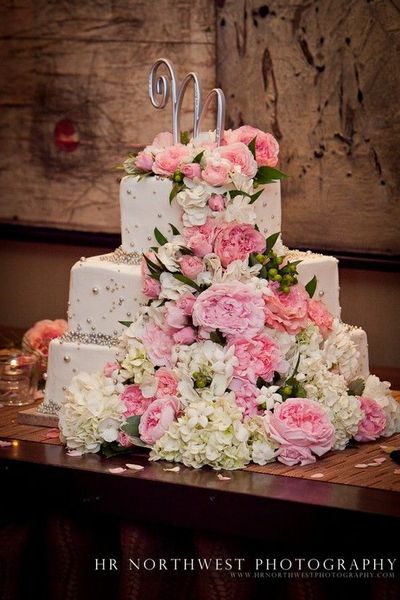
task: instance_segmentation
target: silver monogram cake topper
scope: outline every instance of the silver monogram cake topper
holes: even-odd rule
[[[210,91],[202,106],[202,99],[201,84],[198,75],[194,72],[190,72],[186,75],[178,89],[176,74],[173,64],[167,59],[159,57],[153,65],[150,72],[148,82],[150,99],[153,106],[158,109],[163,109],[167,104],[170,95],[171,96],[172,106],[172,124],[173,144],[180,142],[180,116],[183,99],[189,84],[193,81],[194,87],[193,135],[194,140],[197,140],[201,132],[201,125],[205,115],[215,97],[217,102],[216,119],[216,142],[218,146],[221,144],[221,138],[224,130],[225,118],[225,97],[223,91],[219,88],[215,88]],[[163,65],[167,70],[171,81],[164,75],[157,75],[158,69]]]

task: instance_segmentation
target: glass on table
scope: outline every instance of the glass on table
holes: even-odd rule
[[[40,372],[39,362],[37,356],[25,353],[21,350],[15,349],[4,349],[0,351],[0,404],[20,406],[30,404],[35,401],[35,397],[38,387]]]

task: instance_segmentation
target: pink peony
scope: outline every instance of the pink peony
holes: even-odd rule
[[[177,380],[172,372],[164,368],[159,368],[156,373],[157,384],[156,397],[161,398],[168,396],[175,396],[177,392]]]
[[[247,260],[251,252],[263,252],[266,246],[265,237],[250,224],[242,224],[234,221],[223,225],[217,230],[214,245],[214,251],[220,259],[223,267],[227,267],[232,262],[236,260]]]
[[[119,369],[119,365],[117,363],[111,362],[107,362],[104,367],[103,370],[104,375],[109,378],[111,378],[113,373],[117,370]]]
[[[176,303],[172,301],[166,303],[165,308],[165,316],[166,322],[168,326],[174,329],[180,329],[186,326],[188,321],[188,318],[180,307],[178,307]]]
[[[223,333],[234,336],[252,337],[261,331],[264,325],[263,300],[260,292],[254,290],[248,285],[237,282],[215,284],[199,295],[194,305],[192,317],[194,325],[203,327],[207,331],[212,331],[218,329]]]
[[[231,164],[226,160],[222,160],[217,156],[211,156],[205,160],[205,167],[201,174],[204,181],[208,184],[212,186],[222,186],[229,183],[229,173],[231,169]]]
[[[142,394],[141,390],[139,386],[135,384],[130,385],[126,386],[120,398],[122,402],[124,402],[126,408],[123,414],[125,418],[136,415],[142,415],[154,399],[155,398],[145,398]]]
[[[179,400],[174,396],[170,396],[162,399],[160,398],[153,401],[142,416],[139,425],[139,433],[142,440],[146,443],[152,445],[166,433],[170,425],[176,418],[179,408]]]
[[[128,434],[122,431],[119,431],[118,436],[118,442],[120,446],[128,448],[133,446],[133,444],[130,437],[129,438]]]
[[[315,454],[320,456],[330,450],[334,442],[335,430],[333,425],[330,421],[327,414],[320,404],[315,401],[305,398],[289,398],[284,402],[275,406],[273,413],[269,412],[264,417],[264,423],[266,431],[275,441],[284,446],[297,447],[306,447]]]
[[[275,341],[263,334],[259,334],[250,340],[243,338],[235,339],[233,343],[235,350],[235,356],[238,358],[239,362],[234,371],[235,376],[246,379],[255,385],[258,377],[262,377],[266,382],[272,382],[275,371],[281,373],[286,372],[288,368],[288,364],[282,355],[279,346]]]
[[[167,147],[156,155],[153,166],[153,172],[159,175],[170,176],[176,171],[183,161],[188,155],[188,147],[182,144],[176,144],[176,145]]]
[[[215,212],[219,212],[223,211],[225,207],[225,203],[224,196],[220,194],[212,194],[208,200],[208,204],[211,210]]]
[[[295,335],[307,326],[309,297],[304,287],[298,284],[291,287],[289,293],[285,294],[284,292],[279,291],[279,283],[272,283],[269,287],[273,294],[264,296],[265,304],[265,311],[266,323],[269,327]]]
[[[145,347],[147,353],[150,359],[155,366],[164,366],[169,367],[171,362],[171,353],[174,342],[171,336],[164,331],[154,323],[149,323],[146,327],[145,331],[142,337],[142,341]]]
[[[181,170],[184,176],[190,179],[200,178],[201,173],[201,169],[200,164],[196,163],[190,163],[182,165]]]
[[[173,142],[173,137],[172,133],[168,132],[162,132],[158,134],[157,134],[154,139],[151,145],[157,148],[164,148],[170,146],[172,146]]]
[[[196,339],[196,331],[192,326],[187,326],[173,334],[174,343],[178,344],[189,345],[193,343]]]
[[[63,335],[67,329],[68,325],[66,321],[62,319],[51,320],[46,319],[37,322],[25,333],[24,340],[32,349],[47,357],[49,345],[52,340]]]
[[[375,400],[364,396],[359,397],[359,398],[364,416],[358,425],[358,429],[357,433],[354,437],[356,441],[363,442],[373,441],[381,436],[386,427],[386,417],[385,413]]]
[[[319,327],[321,334],[325,337],[327,337],[332,329],[333,317],[323,302],[315,300],[310,299],[308,302],[308,315],[311,320]]]
[[[178,297],[180,298],[176,301],[176,305],[182,310],[185,315],[190,316],[192,315],[193,307],[194,304],[196,299],[194,295],[192,293],[188,292]]]
[[[257,399],[259,392],[257,387],[248,381],[237,378],[233,378],[229,385],[229,389],[235,393],[235,403],[244,410],[243,415],[252,417],[259,414]]]
[[[136,167],[141,170],[146,172],[152,170],[153,162],[153,157],[151,153],[149,152],[143,151],[138,153],[136,160]]]
[[[204,225],[185,228],[183,231],[183,235],[190,249],[199,257],[203,257],[212,252],[212,245],[215,227],[212,218],[207,218],[206,222]]]
[[[197,277],[204,269],[203,261],[197,256],[184,255],[178,260],[182,274],[194,280],[197,278]]]
[[[300,463],[301,466],[303,466],[314,463],[316,459],[309,448],[300,446],[292,445],[282,445],[275,454],[278,460],[284,464],[289,466],[293,466]]]
[[[253,178],[256,174],[258,169],[257,164],[252,154],[247,145],[241,142],[236,142],[223,146],[219,147],[217,152],[221,158],[229,161],[234,166],[240,167],[240,172],[248,177]],[[203,179],[204,177],[204,171],[203,173]]]
[[[158,298],[161,290],[161,286],[159,281],[150,276],[150,272],[148,268],[147,264],[144,257],[141,262],[142,291],[144,295],[152,299]],[[153,261],[153,262],[157,262],[155,256],[153,252],[146,253],[146,257]]]
[[[258,166],[266,166],[275,167],[278,161],[279,145],[276,139],[270,133],[266,133],[256,128],[249,126],[243,126],[233,131],[225,133],[225,139],[228,143],[237,142],[241,142],[248,146],[248,145],[256,136],[256,159]]]

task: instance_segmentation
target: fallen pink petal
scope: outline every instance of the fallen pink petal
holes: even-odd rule
[[[121,467],[118,467],[114,468],[109,468],[108,471],[113,474],[120,474],[126,471],[126,469]]]
[[[83,453],[77,450],[69,450],[71,451],[67,451],[67,455],[71,457],[81,457]]]
[[[367,464],[359,463],[361,464],[357,464],[356,463],[355,468],[367,468],[368,466]]]
[[[311,478],[315,479],[319,479],[324,477],[325,475],[322,473],[314,473],[312,476],[311,474]]]
[[[217,474],[217,478],[221,481],[226,481],[231,480],[231,477],[228,477],[221,474]]]
[[[12,446],[12,442],[1,440],[0,441],[0,448],[4,448],[7,447]]]
[[[144,469],[144,466],[136,464],[127,463],[124,465],[128,468],[127,469],[134,471],[140,471]]]

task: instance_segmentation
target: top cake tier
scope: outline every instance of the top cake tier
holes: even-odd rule
[[[169,198],[173,183],[168,179],[157,176],[148,177],[140,179],[134,176],[127,176],[122,179],[120,186],[120,198],[122,249],[129,253],[146,251],[155,244],[154,233],[155,226],[168,237],[172,234],[170,223],[179,229],[182,224],[182,210],[175,197],[170,203]],[[280,231],[281,225],[281,205],[280,182],[276,181],[265,186],[261,195],[254,204],[257,225],[263,234],[268,235]]]

